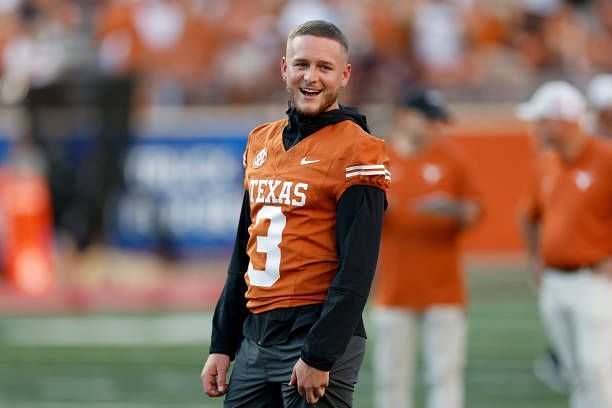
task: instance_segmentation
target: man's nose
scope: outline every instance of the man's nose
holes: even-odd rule
[[[304,74],[304,80],[308,83],[310,83],[317,82],[318,78],[318,73],[316,67],[315,68],[314,66],[307,69]]]

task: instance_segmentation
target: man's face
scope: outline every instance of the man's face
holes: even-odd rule
[[[401,109],[396,112],[394,127],[392,134],[394,145],[400,150],[407,150],[420,149],[428,143],[444,136],[446,132],[446,124],[438,120],[433,120],[427,119],[424,115],[417,111],[410,109]]]
[[[290,100],[299,113],[309,116],[315,116],[321,113],[338,107],[337,100],[339,91],[347,85],[350,77],[351,67],[347,62],[347,54],[341,44],[328,38],[305,35],[296,37],[288,42],[286,56],[281,59],[281,72],[286,85]]]
[[[422,115],[409,109],[402,109],[396,113],[394,137],[398,143],[406,142],[412,145],[421,145],[425,143],[427,136],[427,119]]]
[[[573,124],[564,120],[556,119],[543,118],[538,120],[534,123],[534,132],[546,148],[558,148],[562,147],[565,137],[570,131]]]

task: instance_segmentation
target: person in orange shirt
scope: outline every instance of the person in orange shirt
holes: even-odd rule
[[[428,406],[450,408],[463,406],[463,368],[464,364],[466,320],[464,310],[466,298],[460,264],[459,240],[462,232],[478,220],[480,212],[478,195],[466,164],[466,159],[458,147],[445,136],[450,115],[437,91],[424,91],[410,94],[396,113],[389,154],[393,167],[394,179],[389,192],[389,207],[384,220],[380,265],[375,286],[375,308],[373,314],[377,335],[374,363],[375,377],[375,407],[413,407],[412,385],[415,362],[416,339],[420,330],[423,334],[426,376],[428,387]]]
[[[540,312],[551,342],[559,357],[562,377],[569,386],[571,407],[612,407],[612,145],[606,140],[589,136],[580,128],[586,111],[586,99],[574,86],[562,81],[554,81],[542,85],[528,102],[519,106],[518,117],[534,124],[534,133],[549,151],[539,159],[535,180],[523,200],[521,222],[529,257],[529,262],[539,289]]]

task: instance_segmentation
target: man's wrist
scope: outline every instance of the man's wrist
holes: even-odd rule
[[[209,349],[209,355],[214,354],[220,354],[227,355],[230,359],[230,361],[233,361],[235,357],[235,353],[227,348],[221,347],[215,347],[211,345]]]
[[[606,259],[603,261],[598,263],[595,267],[595,273],[605,275],[612,277],[612,258],[608,258],[610,259]]]
[[[300,357],[305,364],[318,370],[328,372],[330,371],[332,366],[333,366],[333,362],[331,362],[317,361],[316,359],[312,359],[303,351],[302,350]]]

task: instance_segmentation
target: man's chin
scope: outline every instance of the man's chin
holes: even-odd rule
[[[321,105],[313,107],[311,106],[296,105],[296,111],[300,114],[304,116],[309,116],[309,117],[318,115],[322,112]]]
[[[296,111],[300,114],[304,116],[317,116],[326,111],[327,111],[332,104],[327,104],[323,102],[315,103],[300,103],[294,104]]]

